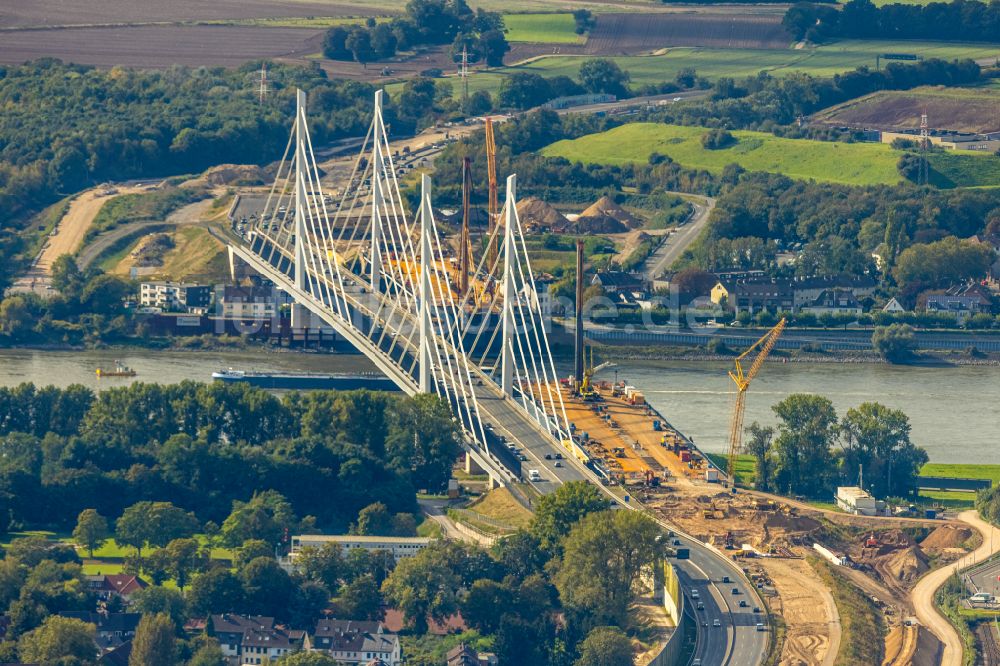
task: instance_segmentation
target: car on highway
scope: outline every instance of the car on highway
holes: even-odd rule
[[[732,595],[739,595],[740,593],[740,591],[738,587],[733,587],[732,590]]]
[[[746,601],[744,600],[740,600],[739,605],[739,607],[744,608],[746,608],[748,605]]]
[[[699,593],[697,589],[692,589],[690,593],[690,596],[694,599],[699,599]]]
[[[752,610],[753,613],[757,614],[761,613],[761,611],[760,607],[756,607],[755,605]]]
[[[720,619],[716,618],[714,619],[713,620],[713,627],[720,627],[721,625]]]
[[[704,610],[705,608],[703,602],[699,601],[697,604],[697,609],[700,610]]]
[[[730,583],[731,581],[730,577],[727,575],[728,576],[723,576],[722,581],[724,583]]]
[[[558,460],[564,459],[563,458],[562,454],[557,452],[557,453],[554,454],[554,458]]]
[[[556,468],[560,468],[562,467],[562,463],[558,461],[557,460],[554,464],[555,469]]]
[[[546,460],[550,460],[552,459],[552,455],[547,453],[544,457]]]

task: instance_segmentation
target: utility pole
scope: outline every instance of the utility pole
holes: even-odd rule
[[[584,242],[582,238],[578,238],[576,242],[576,296],[575,319],[575,331],[574,340],[575,344],[574,369],[575,388],[579,388],[582,384],[583,378],[583,366],[584,362],[583,355],[583,285],[584,261],[583,257],[584,247]]]
[[[467,108],[468,100],[468,53],[467,46],[463,45],[461,64],[460,75],[463,80],[463,106],[462,104],[463,111]]]

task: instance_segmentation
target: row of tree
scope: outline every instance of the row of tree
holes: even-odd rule
[[[807,2],[797,3],[788,9],[782,23],[797,38],[817,42],[835,38],[912,39],[997,42],[1000,38],[1000,6],[995,2],[986,3],[979,0],[957,0],[919,4],[894,3],[877,5],[870,0],[848,0],[841,9]]]
[[[29,384],[0,390],[0,512],[4,526],[70,527],[82,509],[93,508],[104,516],[118,516],[137,501],[169,502],[195,514],[200,522],[223,523],[234,509],[234,502],[249,502],[253,490],[272,490],[287,499],[293,513],[314,515],[320,524],[344,530],[373,499],[374,491],[391,512],[412,512],[415,489],[443,490],[459,448],[457,428],[446,405],[430,395],[407,398],[372,392],[317,392],[287,395],[282,399],[249,386],[187,382],[175,385],[140,384],[93,393],[82,386],[38,389]]]
[[[755,465],[755,485],[757,489],[818,498],[831,496],[836,485],[857,484],[859,476],[863,475],[865,487],[878,497],[910,497],[915,495],[920,468],[929,460],[925,450],[914,445],[910,439],[911,426],[906,415],[876,402],[867,402],[849,410],[840,421],[830,400],[819,395],[793,394],[772,407],[779,420],[777,429],[754,422],[747,429],[746,449],[753,456]]]
[[[464,0],[408,0],[404,15],[382,23],[370,18],[364,26],[333,26],[324,36],[324,54],[327,58],[339,60],[354,60],[363,64],[393,57],[397,51],[409,50],[416,46],[452,43],[452,56],[458,56],[465,50],[470,62],[482,61],[491,66],[503,65],[503,58],[510,48],[506,40],[503,20],[500,14],[479,8],[473,11]]]

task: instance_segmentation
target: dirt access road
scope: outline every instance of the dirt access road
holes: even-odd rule
[[[759,559],[760,564],[770,576],[779,595],[780,609],[773,609],[783,617],[787,630],[779,666],[797,666],[801,664],[812,666],[833,666],[839,651],[842,635],[839,612],[831,593],[804,559]]]
[[[968,510],[958,515],[959,520],[970,525],[982,534],[983,544],[973,552],[946,566],[933,570],[920,579],[912,591],[911,596],[916,616],[922,624],[933,632],[942,642],[944,647],[940,666],[963,666],[963,647],[959,635],[947,619],[939,613],[934,604],[935,593],[957,570],[970,566],[985,559],[1000,550],[1000,530],[982,520],[975,510]]]

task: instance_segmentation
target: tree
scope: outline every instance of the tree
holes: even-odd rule
[[[917,346],[916,336],[912,327],[907,324],[892,324],[888,326],[875,327],[872,337],[873,349],[891,363],[901,363],[912,357],[913,352]]]
[[[326,32],[324,37],[323,52],[325,57],[335,60],[348,60],[352,58],[352,54],[346,43],[350,33],[344,26],[335,26]]]
[[[499,107],[508,108],[523,110],[537,106],[551,99],[552,91],[549,82],[542,76],[534,73],[518,72],[504,78],[501,82],[497,100]]]
[[[773,463],[771,454],[773,437],[775,433],[774,428],[762,426],[759,422],[755,421],[745,430],[749,437],[745,444],[746,451],[754,458],[755,476],[755,490],[768,491],[771,487]]]
[[[790,493],[807,495],[812,497],[823,496],[830,492],[837,462],[830,448],[837,431],[837,416],[831,401],[821,396],[805,394],[793,394],[771,408],[780,419],[777,438],[774,443],[775,460],[774,487]]]
[[[391,535],[393,531],[392,522],[392,517],[384,503],[377,502],[367,506],[360,511],[358,515],[358,519],[355,530],[359,535],[376,536],[386,536]]]
[[[598,621],[608,621],[624,626],[628,619],[627,614],[635,586],[643,572],[650,573],[650,568],[663,554],[658,540],[660,530],[654,521],[643,514],[632,511],[603,511],[587,516],[574,526],[564,541],[564,550],[555,580],[563,604],[585,611]]]
[[[913,495],[916,490],[920,469],[928,460],[927,452],[911,443],[909,436],[911,428],[907,415],[899,410],[894,410],[876,402],[867,402],[848,410],[841,424],[841,433],[844,440],[844,471],[849,477],[857,470],[863,470],[863,478],[866,486],[876,497],[904,497]]]
[[[129,659],[129,666],[174,666],[176,649],[175,638],[176,628],[169,615],[161,613],[154,615],[145,615],[141,618],[132,642],[132,648]]]
[[[0,305],[0,328],[11,337],[16,339],[20,338],[30,331],[33,319],[27,300],[22,296],[15,295],[5,298]]]
[[[94,558],[94,550],[102,546],[109,537],[110,533],[107,520],[93,509],[87,509],[79,514],[76,526],[72,534],[74,540],[77,545],[87,549],[90,557]]]
[[[579,79],[584,88],[591,93],[603,93],[615,95],[619,97],[627,97],[629,93],[627,85],[630,79],[628,72],[622,70],[614,61],[605,58],[589,59],[580,65]]]
[[[593,27],[595,20],[589,10],[583,9],[577,9],[572,12],[575,24],[575,30],[576,34],[582,35]]]
[[[175,626],[182,627],[187,618],[187,606],[181,593],[174,589],[157,586],[151,586],[133,593],[131,600],[131,610],[149,616],[161,614],[169,615]]]
[[[187,663],[187,666],[225,666],[227,662],[218,641],[213,638],[206,638],[203,643],[194,653],[191,658]]]
[[[259,539],[247,539],[236,551],[234,561],[235,567],[239,570],[246,566],[249,562],[258,557],[274,557],[275,551],[274,546],[263,540]]]
[[[482,634],[493,634],[498,630],[502,615],[509,610],[513,599],[513,595],[510,589],[503,584],[489,579],[476,580],[462,601],[461,606],[462,617],[472,627]]]
[[[676,288],[681,304],[687,304],[696,297],[708,295],[718,282],[718,278],[712,273],[696,267],[689,267],[677,272],[670,281],[671,290]]]
[[[217,565],[194,579],[187,593],[187,599],[194,613],[205,615],[242,610],[245,606],[245,597],[243,587],[240,579],[228,569]]]
[[[352,54],[354,59],[366,68],[368,63],[375,60],[375,52],[372,45],[371,36],[370,32],[366,29],[361,27],[355,27],[348,36],[345,42],[345,46]]]
[[[903,250],[897,258],[893,274],[900,285],[911,285],[944,286],[957,282],[985,277],[996,257],[995,252],[987,245],[969,240],[961,240],[953,236],[949,236],[940,240],[929,243],[917,243]]]
[[[76,619],[52,615],[45,619],[41,626],[21,636],[18,642],[18,652],[20,660],[25,663],[50,664],[95,664],[95,650],[96,626]]]
[[[478,43],[478,47],[483,59],[489,67],[498,67],[503,66],[504,57],[511,48],[503,31],[494,29],[483,32],[479,35]]]
[[[398,43],[398,39],[391,25],[387,23],[383,23],[377,25],[371,29],[370,34],[371,45],[376,59],[383,60],[393,57],[396,53]]]
[[[205,570],[209,561],[208,554],[202,550],[198,541],[194,539],[176,539],[167,544],[165,550],[167,557],[167,570],[178,586],[182,590],[186,587],[191,575]]]
[[[330,595],[335,595],[339,588],[340,581],[346,573],[346,566],[341,545],[334,542],[324,543],[321,547],[308,547],[301,549],[296,560],[296,566],[297,570],[303,578],[320,583],[325,587]]]
[[[580,655],[574,666],[632,666],[633,662],[631,640],[617,627],[602,626],[592,629],[580,646]]]
[[[419,394],[408,399],[397,401],[393,406],[390,421],[390,431],[385,444],[390,463],[396,469],[408,474],[416,488],[437,491],[445,488],[450,477],[452,464],[461,450],[459,444],[460,436],[459,427],[448,406],[440,397],[430,394]]]
[[[232,511],[221,527],[222,542],[229,547],[238,547],[251,539],[258,539],[270,544],[277,544],[286,529],[293,529],[298,525],[292,506],[285,497],[276,491],[269,490],[262,493],[255,493],[249,502],[234,501]]]
[[[168,502],[155,502],[143,501],[128,507],[116,523],[115,542],[121,546],[131,546],[136,548],[137,554],[141,557],[142,548],[148,545],[163,547],[173,539],[190,537],[197,531],[199,524],[193,513],[187,512]]]
[[[575,481],[560,485],[555,492],[543,496],[536,502],[535,513],[531,526],[531,532],[539,538],[543,548],[551,551],[558,548],[559,543],[570,531],[577,522],[589,514],[607,509],[609,504],[599,489],[589,483],[581,481]]]
[[[273,558],[259,557],[248,564],[240,573],[247,605],[263,615],[274,616],[284,618],[288,616],[289,604],[292,592],[292,582],[289,576]]]
[[[53,262],[51,270],[52,276],[52,287],[69,300],[78,300],[85,281],[84,277],[78,266],[74,257],[68,253],[60,256]]]
[[[458,609],[455,591],[461,586],[461,580],[447,559],[448,545],[441,543],[435,543],[423,549],[415,556],[401,560],[382,585],[382,591],[388,601],[403,612],[407,625],[413,628],[417,634],[426,633],[428,616],[441,623]]]
[[[372,575],[363,575],[350,582],[344,587],[338,603],[346,617],[362,620],[381,620],[383,616],[382,599],[378,583]]]

